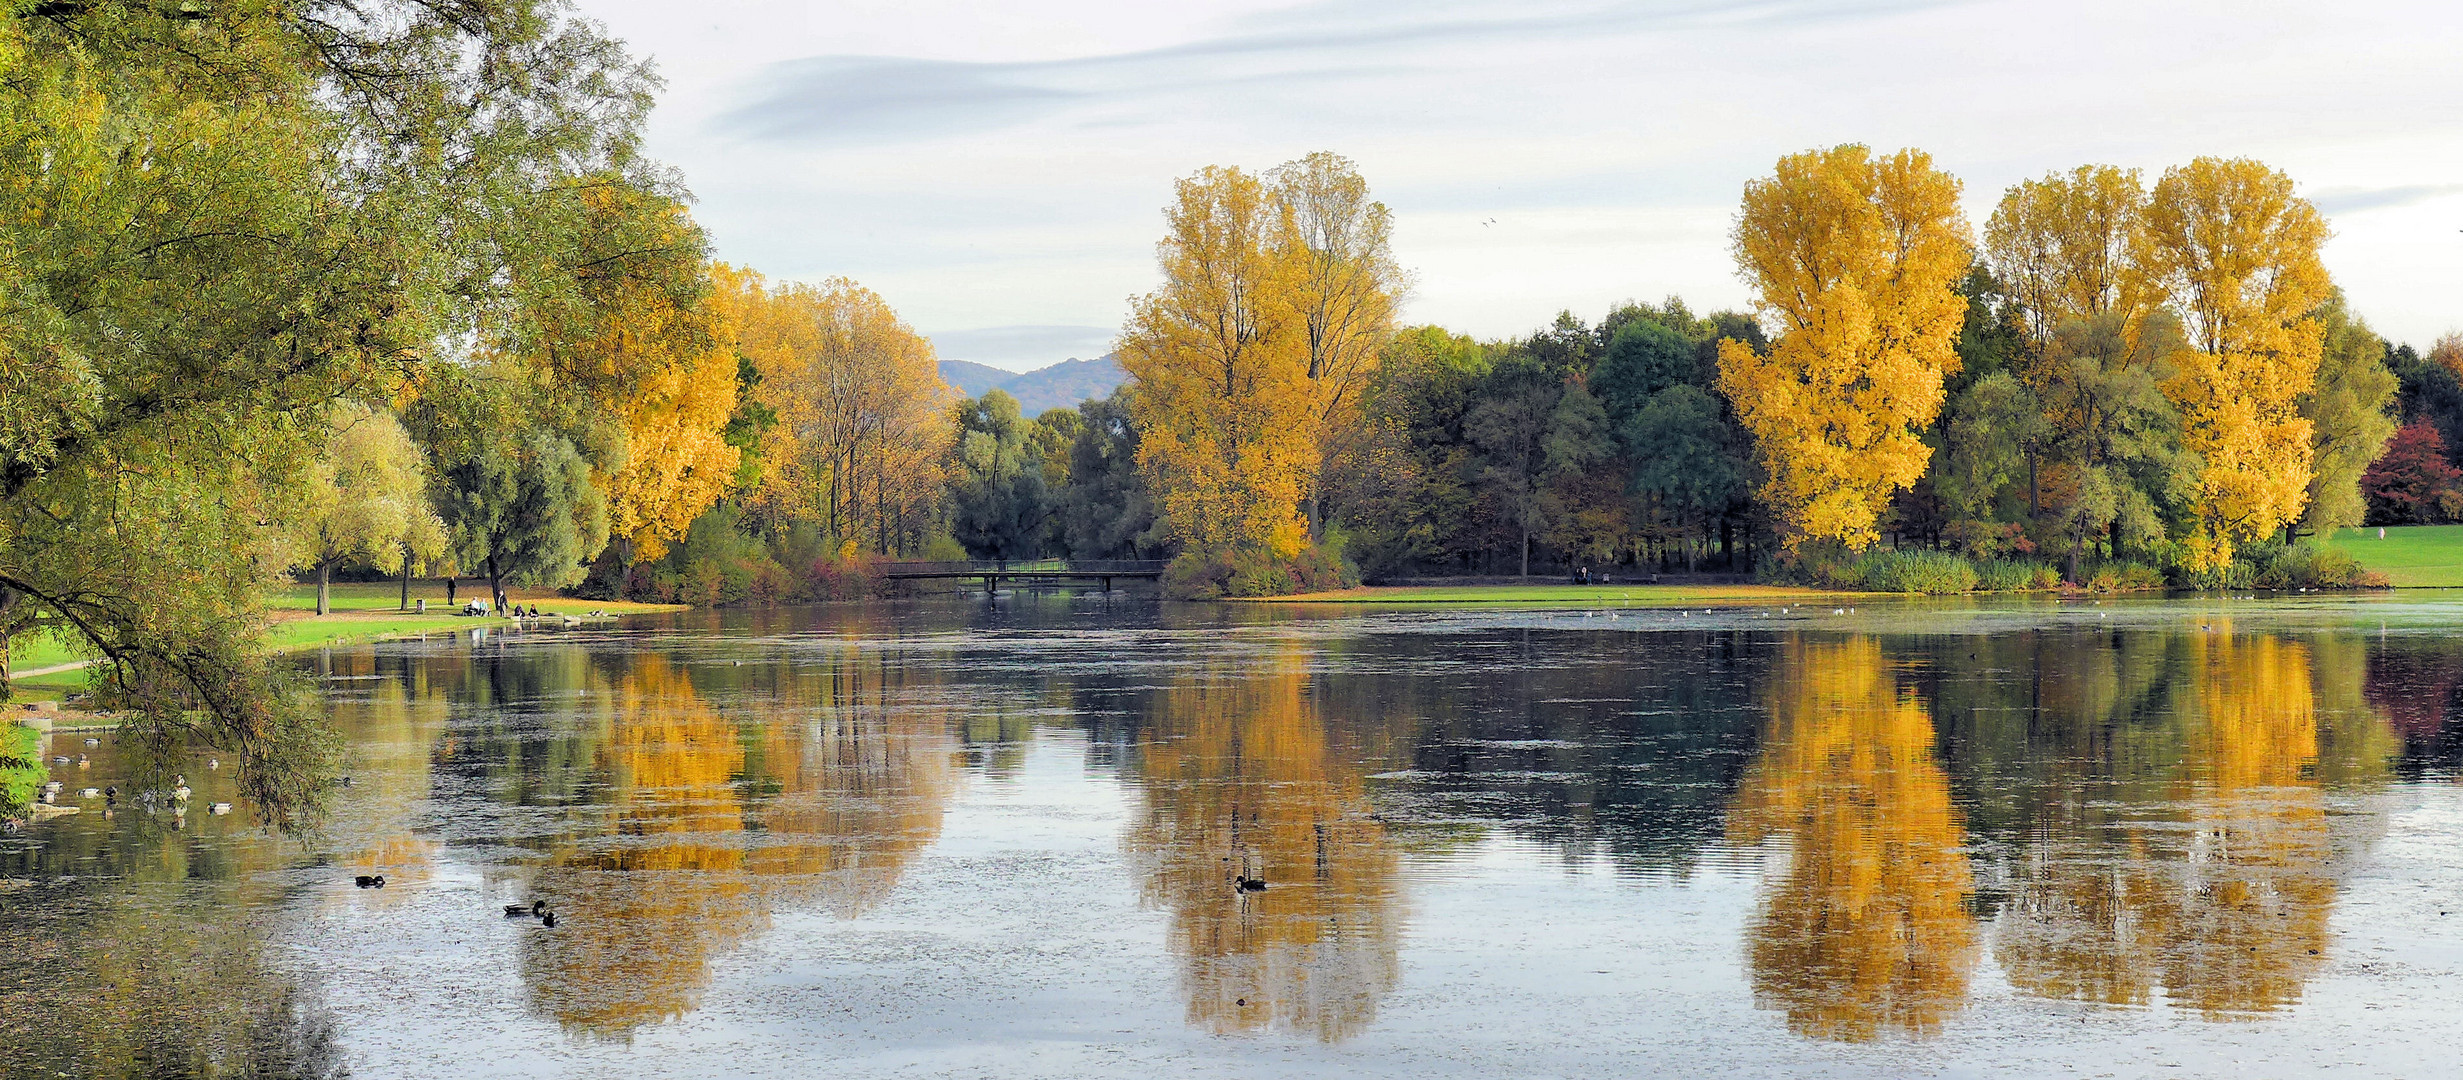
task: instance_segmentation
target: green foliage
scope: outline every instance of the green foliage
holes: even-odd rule
[[[2256,567],[2252,580],[2254,587],[2264,589],[2347,589],[2363,587],[2382,587],[2387,583],[2384,575],[2370,572],[2348,551],[2318,543],[2307,542],[2278,546],[2262,554],[2253,551],[2251,561]]]
[[[587,564],[606,545],[609,530],[605,496],[591,481],[591,466],[576,446],[558,433],[515,430],[483,441],[473,456],[449,464],[443,471],[441,507],[450,526],[459,564],[486,574],[495,590],[507,581],[553,588],[579,582]]]
[[[1630,416],[1663,391],[1678,385],[1700,386],[1705,384],[1698,345],[1680,332],[1654,319],[1636,318],[1624,323],[1615,333],[1591,378],[1591,385],[1612,415]]]
[[[1988,592],[2050,591],[2062,586],[2061,571],[2048,563],[2030,559],[1982,559],[1972,561],[1976,572],[1976,589]]]
[[[1256,551],[1212,552],[1184,551],[1169,563],[1160,582],[1164,596],[1175,599],[1206,599],[1279,596],[1344,588],[1358,584],[1357,572],[1338,553],[1324,545],[1313,545],[1291,560],[1278,560]]]
[[[2048,433],[2037,398],[2012,374],[2001,370],[1975,380],[1951,399],[1942,421],[1943,450],[1934,465],[1933,487],[1957,518],[2007,520],[2006,514],[2026,512],[2025,496],[2033,456]],[[2005,507],[1997,504],[2008,494],[2016,494],[2016,505]]]
[[[722,504],[698,516],[684,535],[658,562],[635,569],[627,590],[628,597],[708,607],[797,598],[807,591],[802,583],[782,565],[762,539],[743,531],[738,511]]]
[[[17,816],[37,797],[48,775],[40,760],[40,736],[33,728],[0,721],[0,818]]]
[[[974,557],[992,559],[1033,559],[1043,554],[1046,525],[1052,506],[1040,443],[1047,449],[1065,441],[1056,428],[1037,436],[1040,425],[1024,420],[1016,400],[997,388],[979,398],[962,401],[955,408],[959,436],[953,450],[951,533]],[[1077,414],[1068,412],[1069,420],[1056,423],[1073,426]]]
[[[1620,438],[1636,463],[1632,486],[1639,491],[1693,511],[1720,511],[1744,499],[1749,487],[1742,433],[1723,418],[1719,402],[1707,392],[1690,385],[1674,385],[1657,393],[1619,429]]]
[[[57,3],[0,20],[0,181],[13,211],[0,219],[0,581],[100,655],[104,694],[137,713],[132,733],[159,747],[191,738],[238,756],[242,790],[271,821],[289,824],[306,805],[270,802],[317,788],[301,771],[331,760],[320,720],[265,661],[257,641],[262,590],[278,563],[269,527],[323,437],[324,406],[343,397],[386,402],[444,341],[523,349],[574,332],[609,285],[672,269],[671,243],[644,241],[668,220],[600,212],[623,192],[664,198],[664,177],[635,154],[652,80],[617,44],[551,3],[511,0],[450,4],[309,0],[285,5],[199,4],[179,19],[149,4]],[[550,381],[585,388],[621,381],[625,373],[571,369]]]
[[[1980,582],[1976,564],[1955,554],[1925,550],[1891,550],[1866,553],[1855,563],[1850,577],[1864,591],[1936,595],[1972,592]]]
[[[1167,543],[1137,462],[1138,434],[1131,421],[1128,401],[1134,390],[1124,385],[1106,399],[1085,401],[1076,413],[1076,428],[1067,448],[1066,471],[1068,486],[1060,494],[1056,516],[1060,545],[1072,558],[1107,559],[1151,557]]]
[[[2390,412],[2400,384],[2385,362],[2386,344],[2362,321],[2350,315],[2339,289],[2321,313],[2325,339],[2314,390],[2300,400],[2301,415],[2312,422],[2315,460],[2307,508],[2298,528],[2306,534],[2321,535],[2362,523],[2369,509],[2361,488],[2362,475],[2383,452],[2398,426]]]

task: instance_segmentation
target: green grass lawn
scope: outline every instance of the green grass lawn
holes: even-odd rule
[[[453,631],[495,622],[455,616],[445,602],[445,591],[441,580],[414,580],[411,597],[429,600],[429,615],[398,612],[399,583],[350,583],[331,586],[329,616],[314,616],[316,586],[307,583],[277,590],[269,599],[274,621],[267,634],[267,643],[277,651],[299,650],[418,634]],[[534,603],[547,613],[576,615],[595,610],[618,615],[680,610],[680,606],[563,598],[542,590],[508,590],[513,600],[526,606]],[[12,670],[31,671],[85,659],[55,633],[14,634],[9,648]],[[85,686],[85,672],[72,670],[11,680],[21,698],[38,699]],[[485,598],[486,584],[465,579],[457,599]]]
[[[2379,540],[2377,528],[2343,529],[2326,542],[2351,553],[2362,565],[2385,574],[2387,580],[2400,587],[2426,588],[2463,586],[2463,525],[2388,525],[2385,539]]]
[[[1610,585],[1487,585],[1403,587],[1370,587],[1258,599],[1250,602],[1276,603],[1381,604],[1474,606],[1594,606],[1613,603],[1640,606],[1687,606],[1706,603],[1783,604],[1850,595],[1796,587],[1745,585],[1680,586],[1672,585]]]

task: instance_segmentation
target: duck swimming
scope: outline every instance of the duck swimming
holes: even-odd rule
[[[508,917],[532,916],[536,917],[543,916],[546,912],[546,904],[544,900],[534,900],[530,905],[513,904],[504,905],[504,914]]]
[[[386,880],[383,874],[370,876],[363,875],[354,877],[354,885],[359,888],[385,888]]]

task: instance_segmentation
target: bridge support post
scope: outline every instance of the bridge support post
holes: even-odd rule
[[[1108,595],[1112,590],[1112,579],[1108,575],[1102,578],[1102,592]]]
[[[996,574],[987,574],[984,576],[985,592],[987,597],[991,597],[995,595],[997,576]]]

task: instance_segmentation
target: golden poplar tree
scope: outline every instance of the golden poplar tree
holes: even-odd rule
[[[1879,157],[1861,145],[1849,145],[1783,157],[1773,176],[1748,183],[1732,238],[1741,273],[1756,291],[1756,308],[1780,333],[1766,354],[1730,338],[1719,345],[1719,384],[1753,437],[1766,473],[1761,495],[1778,519],[1791,551],[1809,540],[1835,540],[1860,550],[1877,540],[1876,522],[1892,494],[1921,478],[1931,455],[1919,434],[1937,416],[1944,398],[1943,379],[1960,364],[1955,349],[1967,304],[1952,288],[1970,265],[1969,229],[1957,206],[1960,184],[1915,149]]]
[[[2119,304],[2131,245],[2147,200],[2138,171],[2102,165],[2089,165],[2009,187],[1985,226],[1985,250],[2002,287],[2017,301],[2020,326],[2037,353],[2044,350],[2061,324],[2072,319],[2091,318]]]
[[[1316,465],[1306,338],[1286,294],[1293,264],[1273,249],[1279,223],[1276,203],[1262,179],[1235,167],[1209,167],[1177,183],[1158,257],[1164,281],[1156,291],[1137,299],[1118,346],[1119,362],[1139,388],[1131,407],[1143,433],[1138,458],[1150,477],[1162,514],[1185,546],[1205,553],[1244,550],[1286,560],[1305,548],[1309,534],[1298,510]]]
[[[2175,373],[2162,387],[2182,418],[2184,447],[2202,460],[2195,501],[2196,527],[2188,540],[2191,566],[2210,569],[2229,563],[2236,543],[2263,537],[2301,517],[2313,469],[2312,424],[2299,410],[2300,398],[2313,388],[2321,361],[2324,330],[2312,313],[2331,296],[2332,285],[2318,253],[2330,230],[2313,205],[2294,195],[2291,178],[2254,160],[2202,158],[2168,170],[2155,186],[2134,250],[2128,282],[2132,311],[2142,317],[2161,305],[2178,316],[2188,343],[2170,357]]]
[[[1391,253],[1391,214],[1383,204],[1370,199],[1368,185],[1350,160],[1329,152],[1317,152],[1278,167],[1267,176],[1277,211],[1274,246],[1284,262],[1285,304],[1306,348],[1305,371],[1309,390],[1308,421],[1317,456],[1306,477],[1304,512],[1313,537],[1324,527],[1323,476],[1328,463],[1361,429],[1360,400],[1393,333],[1396,313],[1408,282]]]
[[[733,347],[734,327],[710,298],[684,309],[653,290],[629,289],[592,347],[642,356],[644,372],[613,408],[622,418],[626,437],[623,464],[601,482],[607,492],[611,535],[631,544],[633,560],[655,560],[703,512],[729,491],[741,451],[724,441],[724,428],[736,404],[737,366]],[[713,276],[728,273],[726,267],[714,267]]]

